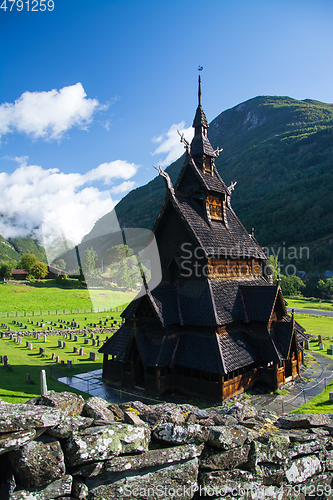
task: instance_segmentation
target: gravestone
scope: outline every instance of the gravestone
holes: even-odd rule
[[[60,357],[58,356],[57,355],[55,359],[56,363],[59,363],[60,361]]]
[[[96,339],[92,339],[92,345],[95,346],[96,346]]]
[[[100,335],[96,335],[96,339],[99,340],[100,339]]]
[[[81,347],[79,353],[79,355],[82,355],[80,356],[84,355],[84,351],[82,347]]]
[[[73,351],[74,353],[78,353],[78,348],[75,346],[74,345]]]
[[[10,340],[13,340],[13,334],[10,334]]]
[[[65,348],[66,347],[66,343],[64,341],[62,347]]]
[[[45,349],[42,347],[40,347],[39,352],[40,355],[43,355],[45,353]]]
[[[59,340],[58,341],[58,347],[62,348],[63,346],[63,341]]]
[[[332,402],[333,402],[333,392],[330,392],[329,395],[329,401]]]
[[[322,343],[322,336],[320,335],[318,335],[318,342],[319,344]]]
[[[69,335],[69,340],[72,340],[73,338],[73,336],[71,332]]]
[[[18,338],[18,343],[21,344],[22,339],[20,335]]]
[[[8,363],[8,359],[7,355],[4,355],[3,360],[5,368],[6,366],[7,368]]]
[[[85,338],[88,334],[87,333],[87,332],[84,332],[83,336],[84,335]]]
[[[327,354],[329,355],[333,355],[333,350],[331,349],[327,349]]]
[[[322,350],[324,350],[324,343],[320,343],[319,345],[319,349]]]
[[[26,375],[26,380],[29,385],[31,382],[30,374],[28,372]]]
[[[72,361],[71,360],[67,360],[67,367],[70,371],[72,368]]]
[[[97,360],[97,353],[93,352],[90,352],[90,360],[95,361]]]
[[[45,344],[47,341],[47,337],[45,334],[43,338],[44,342]]]
[[[54,360],[56,356],[54,352],[53,352],[51,356],[51,359]]]
[[[42,396],[48,395],[47,394],[47,389],[46,374],[45,370],[41,370],[40,377],[41,395]]]
[[[84,339],[84,344],[89,344],[89,340],[88,339]]]
[[[26,341],[26,347],[30,346],[29,345],[29,341]]]
[[[99,338],[97,341],[97,347],[100,347],[100,342],[101,342]]]
[[[65,363],[65,361],[63,360],[61,360],[61,365],[64,365]]]
[[[33,350],[33,346],[30,342],[28,348],[29,350]]]
[[[77,335],[74,336],[74,341],[77,342],[78,342],[79,339]]]
[[[0,355],[0,363],[3,363],[3,355]]]
[[[94,337],[94,333],[91,333],[91,334],[90,338],[93,339]]]

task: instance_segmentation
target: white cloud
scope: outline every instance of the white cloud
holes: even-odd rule
[[[134,181],[125,181],[119,185],[114,187],[111,189],[112,193],[118,194],[122,194],[131,190],[135,188],[133,187],[136,187],[136,182]]]
[[[97,99],[88,98],[81,83],[80,82],[75,85],[64,87],[59,90],[54,89],[50,91],[34,92],[25,92],[13,103],[5,103],[0,105],[0,136],[16,131],[37,138],[42,138],[46,140],[55,139],[60,139],[66,131],[75,126],[85,128],[91,122],[94,112],[101,107]]]
[[[105,184],[111,184],[111,179],[116,178],[121,178],[126,180],[130,178],[135,174],[137,170],[137,166],[134,164],[129,164],[128,162],[121,160],[117,160],[109,163],[104,163],[86,173],[84,176],[86,182],[90,181],[103,180]]]
[[[41,240],[41,227],[43,223],[43,230],[48,232],[47,228],[57,228],[57,232],[62,234],[65,239],[76,244],[81,241],[82,237],[90,231],[96,221],[111,210],[115,204],[112,200],[109,189],[104,191],[88,184],[94,181],[104,180],[104,184],[110,184],[112,178],[128,179],[136,173],[138,166],[134,164],[119,160],[109,163],[105,163],[83,175],[76,173],[64,174],[56,168],[46,169],[36,165],[27,165],[27,157],[14,159],[21,165],[10,175],[4,172],[0,173],[0,214],[4,215],[0,220],[0,235],[6,238],[33,234],[37,239]],[[126,181],[112,187],[112,192],[116,194],[123,194],[134,187],[135,181]]]
[[[185,122],[183,121],[178,124],[174,124],[170,127],[168,131],[163,133],[161,136],[152,139],[152,141],[159,144],[156,150],[151,155],[161,155],[165,157],[158,162],[162,166],[167,166],[180,157],[184,152],[184,145],[180,141],[180,137],[177,131],[178,130],[185,135],[185,138],[190,142],[192,139],[194,134],[194,130],[192,127],[184,128]]]

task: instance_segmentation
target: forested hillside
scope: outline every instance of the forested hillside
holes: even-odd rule
[[[7,240],[0,235],[0,261],[19,262],[22,256],[27,253],[35,254],[41,262],[47,262],[47,260],[44,248],[40,246],[36,240],[28,238],[16,238]]]

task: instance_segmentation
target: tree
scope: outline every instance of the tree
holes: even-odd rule
[[[298,295],[300,294],[302,288],[305,288],[305,284],[302,281],[298,276],[286,276],[282,275],[281,277],[281,281],[280,283],[283,295],[287,296]]]
[[[122,260],[132,256],[134,253],[133,249],[129,248],[128,245],[120,244],[107,249],[104,254],[103,261],[105,266],[109,266],[118,262],[122,261]]]
[[[35,278],[37,279],[41,279],[45,278],[48,272],[48,265],[42,262],[37,262],[32,269],[32,273]]]
[[[15,268],[15,263],[12,262],[2,261],[0,267],[0,277],[3,278],[10,279],[11,277],[12,270]]]
[[[36,264],[40,261],[39,260],[36,256],[36,255],[29,253],[27,253],[23,255],[19,263],[17,268],[20,269],[27,269],[29,272],[29,274],[32,274],[32,270],[35,265]]]
[[[323,298],[332,298],[333,296],[333,278],[330,278],[325,281],[321,280],[318,281],[318,285],[317,287],[320,293]]]
[[[273,273],[273,281],[276,285],[278,275],[280,275],[281,270],[279,266],[278,259],[278,257],[274,257],[274,255],[270,254],[267,260],[267,263],[271,269]]]
[[[58,259],[52,264],[55,264],[53,265],[59,269],[64,270],[66,269],[66,265],[67,265],[65,261],[63,260],[65,259]]]
[[[85,254],[83,265],[83,272],[86,280],[91,284],[99,284],[102,280],[102,275],[99,262],[98,256],[96,252],[94,251],[93,247],[86,249]]]

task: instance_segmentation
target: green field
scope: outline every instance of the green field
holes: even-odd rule
[[[288,307],[296,309],[304,309],[321,310],[333,312],[333,305],[332,301],[316,299],[315,298],[307,299],[292,299],[286,298],[286,301],[288,305]]]
[[[329,393],[333,391],[333,382],[331,382],[324,391],[313,398],[308,402],[297,409],[292,411],[291,413],[299,414],[304,413],[333,413],[333,402],[329,402]]]
[[[0,398],[7,402],[16,403],[23,402],[32,397],[40,395],[40,373],[41,369],[45,369],[47,373],[48,390],[54,390],[59,392],[69,390],[81,394],[86,398],[90,396],[89,395],[72,389],[56,380],[54,372],[53,376],[50,369],[54,369],[65,376],[73,375],[97,369],[102,368],[102,363],[103,355],[97,352],[100,347],[93,346],[88,333],[89,345],[84,344],[84,336],[80,333],[78,343],[73,340],[66,339],[64,335],[47,336],[47,341],[45,344],[43,336],[39,339],[32,337],[22,337],[22,343],[18,344],[7,337],[0,340],[0,354],[8,356],[8,363],[12,366],[12,371],[0,364]],[[84,349],[84,355],[81,356],[74,352],[73,346]],[[90,352],[96,352],[98,357],[97,361],[89,361]],[[52,359],[52,353],[60,357],[59,361],[63,360],[65,364],[64,366]],[[111,333],[100,333],[101,346],[107,337]],[[67,343],[65,348],[58,347],[58,339]],[[72,370],[67,369],[67,360],[72,360]],[[32,342],[33,347],[31,351],[26,346],[26,341]],[[39,354],[40,346],[46,350],[44,355]],[[29,373],[32,383],[28,384],[27,379],[27,373]]]
[[[88,290],[81,287],[80,283],[76,280],[69,280],[71,288],[65,288],[55,284],[54,280],[47,280],[43,282],[31,284],[26,283],[14,284],[0,284],[0,317],[5,318],[8,314],[13,317],[17,312],[20,317],[25,312],[30,314],[34,311],[37,313],[48,314],[48,311],[55,314],[61,314],[64,310],[69,313],[78,309],[84,312],[84,308],[89,313],[94,306],[95,311],[114,308],[128,303],[135,297],[135,293],[129,292],[116,291],[105,288],[95,288]]]
[[[333,337],[333,317],[319,316],[303,314],[295,314],[295,318],[297,322],[301,324],[305,329],[307,334],[316,335],[328,336]]]

